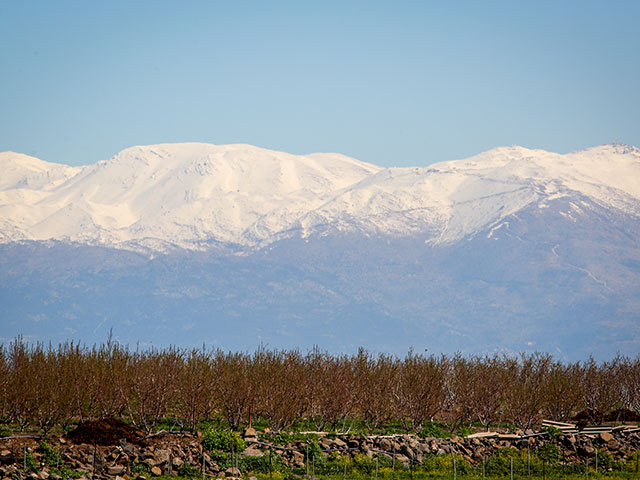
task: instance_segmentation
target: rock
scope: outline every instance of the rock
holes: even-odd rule
[[[230,477],[240,477],[241,475],[241,473],[239,469],[235,467],[230,467],[225,470],[225,475],[227,478]]]
[[[258,480],[257,477],[253,476],[250,476],[248,480]]]
[[[250,427],[244,430],[243,438],[248,439],[255,439],[257,438],[257,434],[256,430]]]
[[[293,451],[292,456],[291,462],[293,467],[296,468],[303,468],[305,465],[305,455],[302,453],[297,451]]]
[[[172,464],[174,468],[179,469],[183,466],[184,462],[184,461],[181,457],[177,456],[172,459]]]
[[[617,451],[620,447],[620,445],[618,441],[612,438],[611,440],[607,442],[607,448],[612,451]]]
[[[613,436],[612,434],[607,432],[604,432],[599,435],[599,436],[602,441],[606,443],[610,442],[613,438]]]
[[[123,476],[116,475],[115,480],[129,480],[125,474],[124,478]]]
[[[388,452],[392,452],[393,448],[393,444],[392,440],[387,438],[382,438],[384,439],[380,439],[379,443],[380,449]]]
[[[252,445],[248,447],[242,452],[242,455],[252,457],[261,457],[265,454],[255,445]]]
[[[319,443],[322,449],[331,449],[333,446],[334,442],[333,440],[326,437],[324,437],[320,439],[318,443]]]
[[[156,462],[154,458],[145,458],[141,463],[151,469],[152,468],[156,466]]]
[[[577,450],[579,455],[582,456],[588,455],[589,456],[593,455],[595,453],[595,449],[592,445],[586,444],[585,445],[581,445]]]
[[[154,459],[156,461],[156,465],[163,465],[168,463],[170,459],[171,455],[171,451],[167,449],[160,449],[155,452]]]
[[[108,466],[107,471],[108,475],[113,476],[118,476],[122,475],[126,473],[126,469],[124,466],[118,465],[114,465],[116,466]]]
[[[43,470],[39,473],[38,477],[42,480],[46,480],[49,479],[50,475],[50,474],[47,470]]]
[[[14,463],[14,458],[12,453],[8,450],[2,450],[0,453],[0,465],[6,465]]]
[[[62,480],[62,477],[59,475],[55,473],[51,473],[49,477],[49,480]]]
[[[151,470],[152,475],[157,476],[158,476],[162,475],[162,471],[159,467],[155,467],[155,465]]]

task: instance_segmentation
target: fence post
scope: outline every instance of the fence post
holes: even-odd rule
[[[453,476],[454,480],[458,479],[457,478],[457,470],[456,459],[455,454],[452,454],[453,462]]]
[[[588,479],[588,463],[589,461],[587,457],[585,460],[585,478]]]
[[[595,472],[597,475],[598,471],[598,450],[596,447],[595,454]]]
[[[96,454],[97,446],[94,442],[94,448],[92,462],[92,471],[91,478],[93,479],[95,476],[95,472]]]
[[[395,444],[395,439],[393,443],[392,456],[392,471],[395,471],[395,462],[396,454],[395,449],[396,451]]]
[[[483,454],[482,469],[482,480],[485,480],[485,464],[486,458]]]
[[[347,479],[346,478],[347,462],[347,454],[345,451],[344,460],[343,478],[343,480]]]

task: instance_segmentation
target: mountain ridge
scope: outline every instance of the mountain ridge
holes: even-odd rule
[[[380,167],[337,154],[294,155],[244,144],[222,145],[183,143],[129,147],[108,160],[78,168],[49,163],[20,154],[0,153],[0,165],[13,164],[12,172],[0,185],[0,220],[3,234],[0,241],[39,240],[77,241],[129,249],[164,251],[164,242],[186,249],[205,249],[212,244],[236,245],[250,249],[261,248],[290,235],[310,236],[314,231],[356,229],[371,235],[402,235],[423,233],[428,244],[452,243],[492,225],[534,201],[544,207],[544,200],[579,192],[608,206],[639,216],[640,210],[640,166],[640,149],[624,145],[605,145],[563,155],[520,147],[499,147],[466,159],[442,162],[423,167]],[[26,164],[22,176],[16,170],[20,161]]]

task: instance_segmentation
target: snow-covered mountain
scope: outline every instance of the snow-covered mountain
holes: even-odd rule
[[[27,156],[8,152],[0,154],[0,233],[2,243],[23,240],[59,240],[132,249],[149,248],[160,251],[175,248],[206,249],[214,245],[230,244],[242,248],[257,248],[291,236],[307,237],[317,232],[348,231],[399,236],[421,234],[429,244],[451,243],[493,227],[498,228],[503,219],[534,203],[544,209],[550,200],[579,194],[599,204],[633,215],[640,215],[640,151],[634,147],[607,145],[565,155],[516,147],[498,148],[465,160],[445,162],[425,167],[384,169],[337,154],[293,155],[245,145],[216,145],[192,143],[133,147],[97,164],[75,168],[49,163]]]
[[[68,167],[9,152],[0,154],[0,344],[20,334],[34,340],[104,341],[111,327],[120,341],[191,346],[205,343],[231,349],[252,349],[261,343],[277,348],[306,348],[315,345],[338,353],[363,347],[403,355],[411,345],[418,351],[507,352],[542,350],[576,360],[592,354],[599,358],[640,352],[640,149],[622,145],[606,145],[564,155],[516,147],[501,147],[467,159],[409,168],[382,168],[336,154],[291,155],[244,145],[218,146],[192,143],[133,147],[106,161],[83,167]]]

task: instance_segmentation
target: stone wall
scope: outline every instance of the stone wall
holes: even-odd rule
[[[376,454],[395,459],[397,465],[420,464],[428,454],[457,454],[472,464],[477,464],[490,457],[499,449],[511,448],[536,450],[545,443],[552,443],[560,449],[565,463],[581,462],[593,458],[597,449],[610,455],[617,461],[640,449],[640,433],[620,434],[605,433],[592,436],[578,435],[564,435],[552,440],[544,436],[533,436],[526,438],[420,438],[414,435],[319,437],[318,443],[325,456],[335,451],[340,455],[352,456],[359,454],[373,458]],[[186,462],[200,473],[203,467],[206,475],[213,478],[238,477],[244,474],[234,468],[222,469],[202,449],[199,438],[194,435],[166,433],[144,438],[135,444],[126,440],[120,441],[115,445],[93,445],[85,443],[73,443],[64,437],[54,435],[47,438],[47,442],[60,453],[60,465],[84,473],[83,478],[105,479],[110,478],[138,478],[134,467],[142,465],[148,470],[147,476],[177,473]],[[11,478],[34,478],[61,480],[52,467],[45,465],[43,453],[38,450],[39,439],[10,437],[0,440],[0,479]],[[277,445],[259,440],[252,431],[246,435],[247,448],[241,455],[248,456],[262,456],[270,452],[277,453],[285,463],[294,468],[305,468],[307,442],[300,441],[285,445]],[[34,472],[26,474],[23,469],[27,455],[38,465]]]

